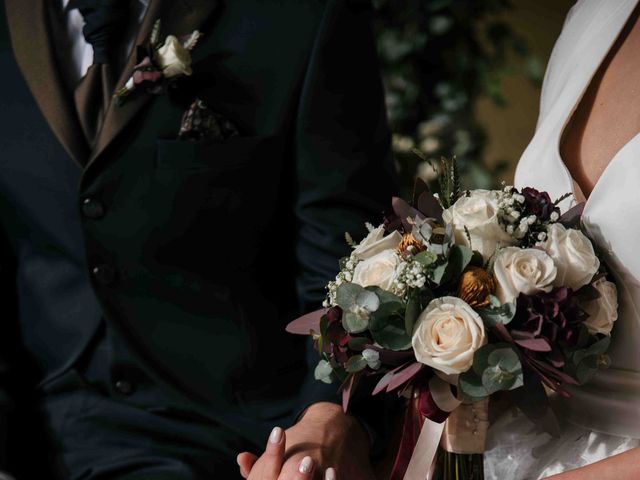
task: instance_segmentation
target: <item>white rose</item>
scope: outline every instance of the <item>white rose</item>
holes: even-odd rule
[[[190,52],[184,48],[180,41],[174,35],[169,35],[166,39],[164,45],[157,50],[155,59],[162,69],[163,74],[166,78],[170,78],[179,76],[192,74],[191,63],[192,61]]]
[[[420,362],[446,374],[458,374],[466,371],[472,366],[475,351],[487,342],[482,319],[466,302],[456,297],[443,297],[432,300],[424,311],[419,316],[414,329],[412,340],[412,344],[416,358]]]
[[[618,308],[617,289],[614,283],[608,281],[603,277],[594,282],[592,286],[597,290],[600,295],[597,299],[585,302],[581,306],[589,316],[584,323],[591,334],[599,334],[610,335],[614,323],[618,317]]]
[[[556,286],[571,287],[574,291],[590,282],[599,269],[601,263],[595,254],[591,241],[580,231],[576,229],[567,229],[558,222],[549,226],[547,239],[542,247],[554,259],[558,272],[555,282]]]
[[[359,259],[364,260],[369,258],[385,250],[395,250],[402,240],[402,236],[397,230],[386,236],[384,226],[379,226],[371,231],[353,251]]]
[[[451,223],[454,230],[456,243],[468,246],[474,250],[479,251],[486,261],[495,253],[497,247],[512,245],[515,241],[501,226],[498,219],[498,192],[485,190],[472,190],[469,196],[462,196],[449,208],[443,211],[443,219],[447,224]],[[469,231],[470,242],[464,227]]]
[[[535,248],[523,249],[516,247],[508,247],[501,250],[496,257],[494,265],[494,273],[497,283],[496,295],[503,304],[514,301],[520,293],[530,295],[541,291],[548,292],[552,289],[557,272],[556,267],[551,257],[543,251]]]
[[[355,268],[353,273],[352,282],[364,287],[373,286],[377,286],[384,290],[390,290],[396,277],[396,268],[400,260],[397,254],[392,250],[386,250],[358,263]]]

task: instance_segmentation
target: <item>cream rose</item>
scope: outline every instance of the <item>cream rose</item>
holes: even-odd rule
[[[359,259],[364,260],[369,258],[385,250],[395,250],[402,240],[402,236],[397,230],[386,236],[384,226],[379,226],[371,231],[367,236],[353,251]]]
[[[412,344],[416,358],[420,362],[446,374],[458,374],[466,371],[472,366],[475,351],[487,342],[482,319],[466,302],[456,297],[443,297],[432,300],[427,307],[420,315],[415,325],[412,340]]]
[[[157,50],[155,59],[162,69],[163,74],[166,78],[170,78],[185,75],[187,76],[192,74],[191,63],[192,61],[190,52],[184,48],[180,41],[174,35],[169,35],[166,39],[164,45]]]
[[[358,263],[355,268],[353,273],[352,282],[364,287],[373,286],[377,286],[384,290],[391,290],[395,279],[397,266],[400,260],[394,250],[385,250],[369,258]]]
[[[497,247],[512,245],[515,241],[504,229],[500,224],[498,218],[498,192],[485,190],[475,190],[470,192],[470,196],[464,196],[458,199],[455,204],[443,212],[443,219],[447,224],[452,223],[455,235],[456,243],[465,245],[480,252],[486,261],[495,253]],[[465,232],[465,226],[469,234]]]
[[[532,248],[526,249],[521,249],[517,247],[508,247],[501,250],[496,257],[494,265],[494,273],[497,283],[496,295],[503,304],[514,301],[520,293],[531,294],[542,291],[547,292],[551,290],[557,273],[556,267],[551,257],[542,250]]]
[[[549,226],[547,239],[543,247],[555,262],[558,272],[555,282],[555,286],[564,286],[577,290],[590,282],[599,269],[601,263],[595,254],[591,241],[580,231],[576,229],[566,229],[562,224],[556,223]]]
[[[603,277],[594,282],[592,286],[598,291],[600,297],[594,300],[584,302],[581,306],[586,311],[589,316],[584,323],[591,334],[599,334],[610,335],[614,323],[618,317],[618,304],[617,289],[615,284],[608,281]]]

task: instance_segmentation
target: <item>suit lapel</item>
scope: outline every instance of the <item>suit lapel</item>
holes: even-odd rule
[[[75,112],[72,98],[65,88],[63,80],[57,68],[47,5],[51,0],[4,0],[13,50],[16,60],[28,86],[37,104],[54,133],[69,155],[81,166],[85,164],[89,155],[89,149],[83,137]]]
[[[151,0],[140,29],[135,45],[140,45],[149,39],[153,26],[157,19],[161,19],[162,25],[161,39],[170,34],[179,36],[200,28],[214,11],[219,4],[217,0]],[[146,105],[155,96],[140,90],[130,95],[123,104],[119,106],[112,102],[106,114],[103,126],[97,140],[96,145],[90,157],[89,164],[93,163]],[[116,86],[116,90],[124,86],[132,74],[136,63],[136,48],[134,47],[132,52]]]

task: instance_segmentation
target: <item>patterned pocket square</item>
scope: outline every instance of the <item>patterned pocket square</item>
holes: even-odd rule
[[[239,136],[239,132],[235,125],[222,115],[214,112],[200,99],[196,99],[190,106],[183,116],[178,138],[186,140],[213,140],[220,141]]]

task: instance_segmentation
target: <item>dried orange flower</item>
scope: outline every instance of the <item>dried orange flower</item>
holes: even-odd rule
[[[397,253],[401,254],[407,251],[413,254],[426,250],[426,246],[421,242],[416,239],[411,233],[406,233],[403,237],[397,248]]]
[[[490,301],[489,297],[495,292],[496,284],[494,277],[490,273],[483,269],[478,267],[470,266],[463,273],[460,279],[458,290],[458,296],[473,308],[484,308],[488,306]]]

